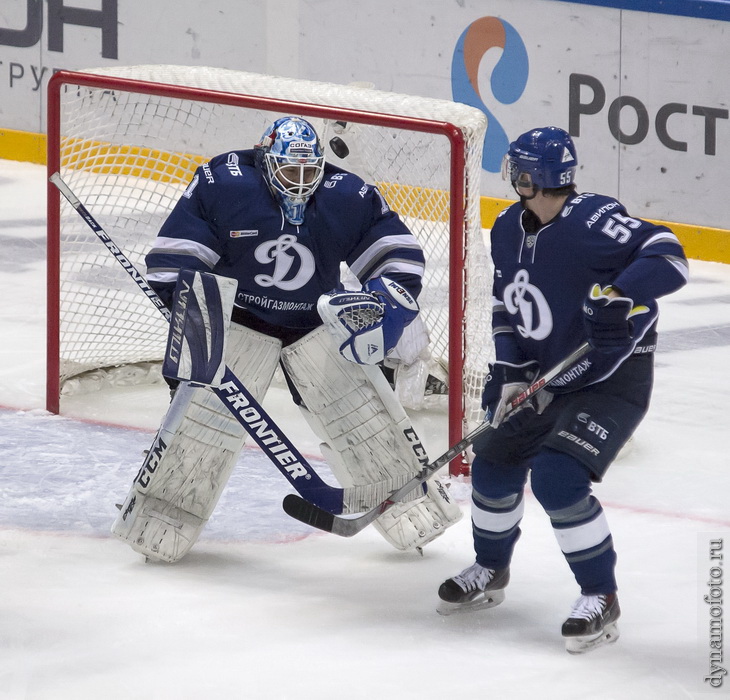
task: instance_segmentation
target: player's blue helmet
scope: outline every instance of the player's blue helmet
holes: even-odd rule
[[[504,179],[510,180],[514,186],[529,188],[533,186],[537,189],[550,189],[559,188],[573,184],[578,163],[575,146],[570,135],[562,129],[552,126],[532,129],[519,136],[516,141],[512,142],[504,158],[502,172]]]
[[[324,172],[324,154],[318,136],[313,126],[307,121],[298,117],[284,117],[277,120],[267,128],[256,148],[256,160],[273,195],[281,207],[285,217],[292,224],[303,224],[305,209],[308,201],[321,182]]]

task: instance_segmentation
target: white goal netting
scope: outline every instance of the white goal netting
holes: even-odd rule
[[[405,357],[404,376],[416,366],[423,382],[442,373],[452,398],[459,391],[462,427],[479,419],[479,396],[491,350],[489,316],[491,273],[480,224],[479,187],[486,117],[478,110],[458,103],[388,93],[361,86],[345,86],[209,68],[168,66],[140,66],[87,71],[88,83],[77,74],[57,75],[58,93],[50,95],[49,128],[49,167],[56,164],[63,178],[131,262],[144,274],[144,258],[162,223],[189,182],[196,167],[218,153],[254,146],[269,123],[286,114],[297,114],[286,101],[308,106],[304,115],[318,128],[328,159],[376,185],[424,246],[428,266],[420,302],[430,345],[417,359]],[[58,236],[57,289],[58,319],[49,319],[49,332],[58,338],[58,358],[49,357],[49,375],[68,388],[89,372],[115,373],[120,383],[151,377],[164,352],[167,324],[74,210],[63,202],[60,212]],[[464,165],[453,157],[454,141],[446,135],[457,130],[464,143]],[[463,188],[463,199],[454,206],[454,182]],[[58,143],[52,143],[51,119],[58,119]]]

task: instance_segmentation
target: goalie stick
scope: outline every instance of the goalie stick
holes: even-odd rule
[[[344,537],[351,537],[364,529],[398,501],[430,478],[440,469],[472,445],[479,436],[493,428],[489,423],[483,422],[460,441],[435,460],[426,466],[401,487],[392,492],[387,499],[371,510],[354,518],[339,517],[294,494],[287,495],[283,501],[283,509],[290,516],[313,527]],[[586,342],[547,372],[511,401],[507,417],[521,405],[586,354],[592,347]]]
[[[386,481],[372,484],[344,488],[331,486],[321,478],[231,370],[226,367],[220,386],[210,388],[297,492],[325,511],[336,514],[355,511],[360,503],[383,498],[382,493],[392,490],[392,482]],[[171,313],[160,298],[133,264],[126,257],[61,177],[57,171],[49,179],[82,218],[167,321],[171,321]],[[158,449],[159,431],[150,453]]]

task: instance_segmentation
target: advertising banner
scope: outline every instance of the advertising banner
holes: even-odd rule
[[[484,110],[489,120],[483,160],[482,194],[494,198],[516,198],[499,174],[501,160],[510,140],[533,126],[558,125],[574,135],[580,162],[578,189],[616,195],[638,216],[730,229],[722,197],[716,196],[730,168],[730,55],[727,50],[730,22],[645,12],[551,0],[453,0],[407,0],[360,3],[338,0],[243,0],[200,3],[195,0],[45,0],[4,0],[0,9],[0,129],[44,133],[45,87],[54,70],[155,63],[212,66],[336,83],[367,82],[382,90],[460,101]]]

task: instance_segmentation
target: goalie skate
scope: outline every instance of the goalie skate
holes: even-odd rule
[[[568,653],[575,654],[585,653],[598,647],[616,642],[619,637],[617,622],[621,612],[616,594],[581,596],[574,606],[570,616],[563,625],[562,632]]]

